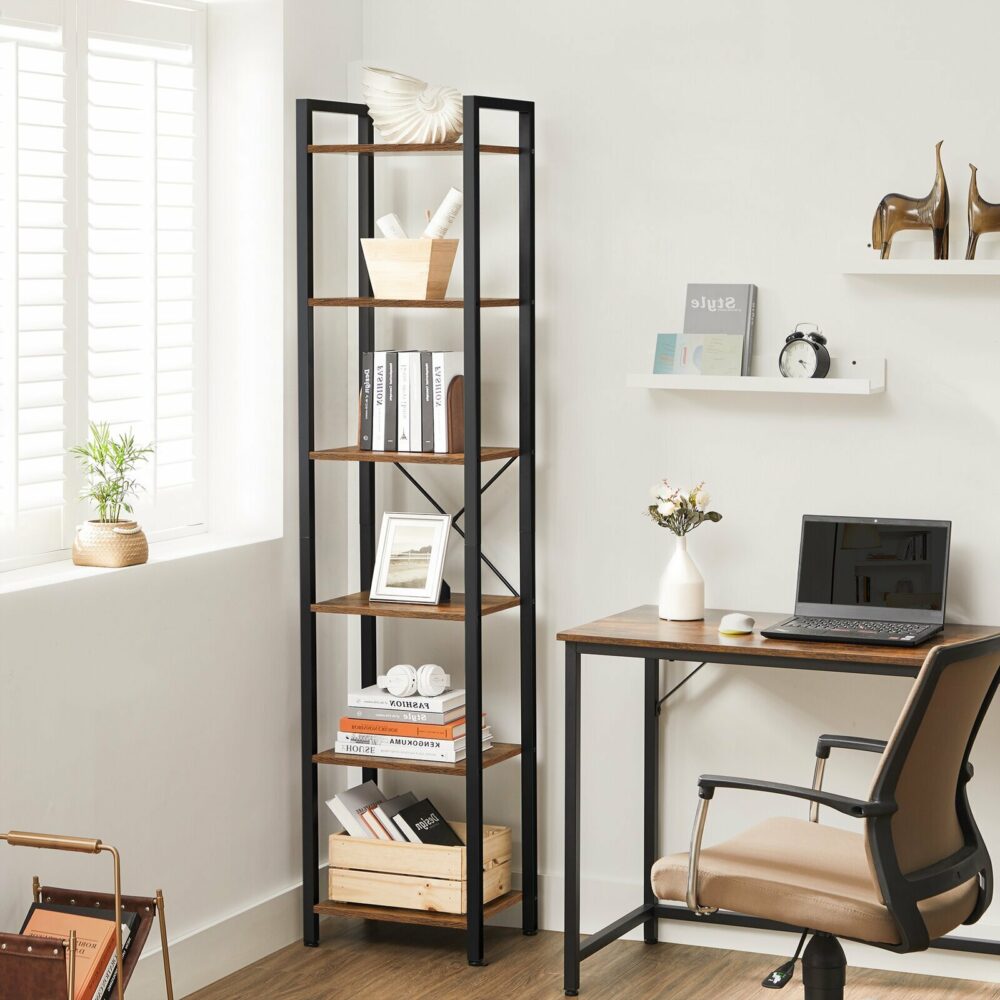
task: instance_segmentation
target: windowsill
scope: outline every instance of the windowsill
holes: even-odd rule
[[[231,534],[208,531],[182,537],[150,543],[148,566],[224,550],[276,540],[279,536],[272,533],[246,534]],[[0,595],[81,580],[103,575],[139,569],[143,567],[103,568],[75,566],[69,558],[34,566],[0,572]]]

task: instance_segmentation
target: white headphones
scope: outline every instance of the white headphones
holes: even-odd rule
[[[408,697],[418,693],[425,697],[435,697],[446,691],[450,686],[450,677],[438,664],[425,664],[417,668],[409,664],[397,664],[390,668],[385,675],[378,677],[378,687],[388,690],[390,694],[399,697]]]

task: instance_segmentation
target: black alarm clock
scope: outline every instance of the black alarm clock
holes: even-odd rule
[[[788,378],[825,378],[830,369],[830,355],[826,347],[827,342],[818,325],[809,323],[799,323],[787,338],[779,356],[779,371],[782,376]],[[801,327],[814,327],[812,331],[804,332]]]

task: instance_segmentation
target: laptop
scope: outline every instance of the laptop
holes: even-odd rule
[[[941,630],[944,623],[951,526],[949,521],[840,517],[805,515],[802,524],[795,614],[760,633],[771,638],[893,645],[919,645]]]

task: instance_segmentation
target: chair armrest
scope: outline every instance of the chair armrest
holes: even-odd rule
[[[793,797],[810,801],[826,806],[847,815],[859,818],[890,815],[897,810],[897,806],[893,803],[860,800],[803,786],[791,785],[730,776],[704,775],[699,778],[699,796],[704,799],[712,799],[717,788],[731,788],[740,790],[757,791]]]
[[[875,753],[883,753],[887,745],[887,741],[840,735],[828,735],[824,734],[819,737],[817,744],[816,757],[822,759],[828,759],[830,755],[830,750],[836,748]]]

